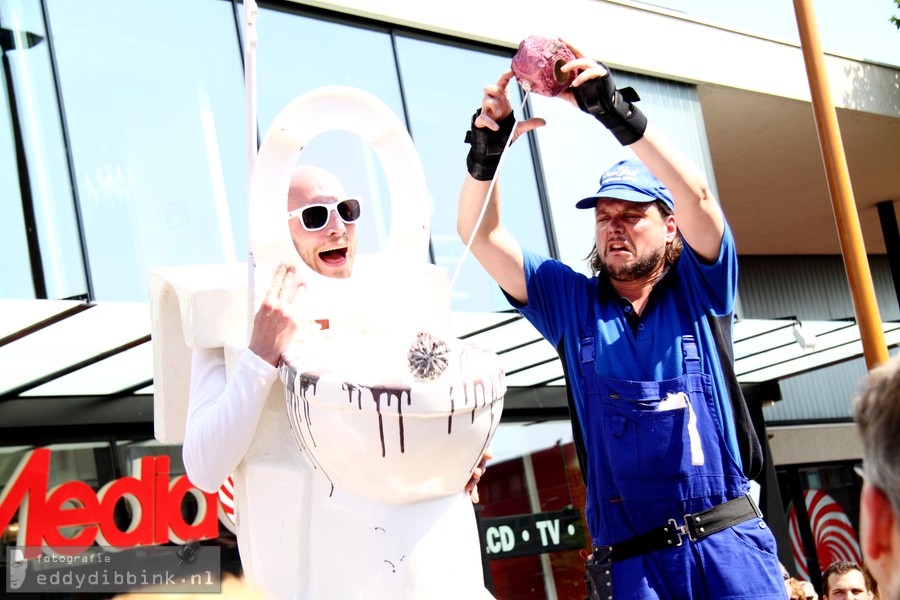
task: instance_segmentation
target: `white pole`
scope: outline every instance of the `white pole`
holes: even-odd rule
[[[257,106],[256,83],[256,53],[258,42],[256,27],[258,8],[256,0],[245,0],[244,39],[245,94],[246,112],[247,187],[248,254],[247,266],[248,272],[248,318],[247,323],[248,341],[252,330],[255,301],[254,294],[255,290],[254,279],[253,259],[250,255],[251,240],[249,227],[250,219],[250,194],[257,153]]]

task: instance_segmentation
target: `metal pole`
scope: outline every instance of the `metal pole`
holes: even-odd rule
[[[245,0],[244,5],[245,18],[244,23],[244,58],[245,80],[246,124],[247,180],[247,192],[246,196],[247,208],[248,243],[252,241],[250,237],[250,207],[252,181],[258,149],[256,70],[256,53],[258,41],[256,22],[258,14],[258,7],[255,0]],[[248,247],[247,273],[248,279],[248,310],[247,331],[248,341],[252,333],[253,319],[255,311],[255,290],[253,260],[249,253]]]
[[[862,343],[868,369],[888,361],[889,357],[874,292],[874,288],[862,238],[856,206],[850,181],[842,141],[825,68],[824,59],[811,0],[793,0],[810,89],[815,120],[844,261]]]

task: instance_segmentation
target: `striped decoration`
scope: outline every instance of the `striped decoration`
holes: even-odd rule
[[[820,489],[810,489],[805,492],[805,501],[815,544],[820,569],[824,570],[828,565],[837,560],[851,561],[861,564],[862,558],[856,534],[848,517],[840,505],[830,496]],[[789,509],[789,530],[792,552],[797,568],[799,578],[808,581],[810,577],[794,507],[791,505]]]
[[[236,521],[234,503],[234,483],[233,476],[229,476],[218,491],[218,517],[220,522],[232,533],[236,533]]]

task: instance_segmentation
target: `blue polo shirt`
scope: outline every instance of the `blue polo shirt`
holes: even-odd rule
[[[735,461],[749,478],[754,478],[761,468],[761,449],[733,370],[732,326],[734,301],[737,287],[737,256],[731,231],[727,223],[719,256],[713,264],[704,264],[685,242],[680,259],[663,276],[652,291],[642,315],[637,316],[629,301],[618,296],[606,276],[588,277],[575,271],[560,261],[542,257],[523,249],[528,305],[516,307],[557,350],[565,362],[570,405],[581,420],[583,393],[580,388],[582,363],[579,354],[579,341],[586,333],[593,303],[596,370],[600,376],[623,380],[659,381],[679,377],[685,373],[681,340],[684,335],[693,335],[698,343],[702,371],[711,376],[713,394],[726,444]]]

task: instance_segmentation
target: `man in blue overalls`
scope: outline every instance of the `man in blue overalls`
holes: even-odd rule
[[[749,492],[748,479],[761,471],[761,449],[733,371],[731,334],[738,260],[731,232],[704,176],[662,137],[632,103],[638,99],[633,90],[617,90],[607,68],[572,49],[576,56],[561,71],[578,73],[570,88],[558,96],[597,118],[640,159],[620,162],[601,176],[598,193],[578,201],[576,207],[594,210],[596,246],[590,259],[594,277],[583,276],[562,263],[525,251],[500,222],[499,195],[495,190],[471,245],[472,252],[524,316],[558,349],[565,368],[575,440],[588,488],[585,514],[593,545],[585,579],[591,598],[786,598],[774,540]],[[544,124],[542,118],[515,123],[506,90],[513,73],[505,73],[495,85],[489,85],[466,139],[472,144],[460,200],[457,230],[464,242],[470,239],[507,139]]]

